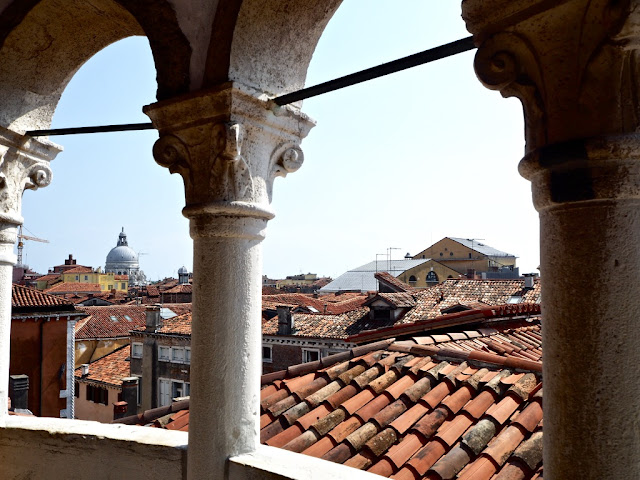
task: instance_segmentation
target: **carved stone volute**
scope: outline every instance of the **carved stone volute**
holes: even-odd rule
[[[160,132],[160,137],[154,146],[153,153],[157,163],[182,176],[184,181],[186,204],[184,214],[190,218],[199,215],[227,216],[232,215],[268,219],[273,217],[270,207],[273,179],[297,170],[303,162],[303,153],[298,144],[314,124],[311,120],[296,110],[273,106],[266,96],[243,86],[227,83],[214,90],[180,99],[150,105],[144,109]]]
[[[24,221],[21,215],[22,197],[24,190],[29,189],[35,190],[50,184],[52,177],[52,172],[48,163],[61,151],[60,147],[52,143],[29,138],[4,128],[0,127],[0,224],[19,225]]]
[[[463,5],[463,16],[479,47],[474,64],[478,77],[488,88],[499,90],[504,97],[514,96],[520,99],[524,107],[527,148],[527,152],[546,145],[595,136],[635,132],[640,125],[640,120],[637,89],[640,64],[638,57],[640,12],[636,1],[592,0],[576,0],[555,2],[515,0],[507,5],[501,0],[486,1],[464,0]],[[507,12],[501,16],[499,12],[501,7]]]

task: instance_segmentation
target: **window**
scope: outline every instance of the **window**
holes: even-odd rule
[[[141,343],[132,343],[131,346],[131,354],[132,358],[142,358],[143,354],[143,344]]]
[[[128,315],[124,315],[124,317],[128,322],[132,322],[132,318]]]
[[[436,283],[439,281],[438,278],[437,274],[433,271],[429,271],[426,278],[427,283]]]
[[[262,348],[262,361],[268,363],[272,363],[272,346],[268,345],[263,345]]]
[[[450,252],[450,256],[453,256],[455,254],[452,252]]]
[[[142,394],[142,377],[136,377],[138,378],[137,391],[137,405],[139,405],[141,404]]]
[[[122,283],[121,284],[121,288],[123,291],[126,287],[126,286],[124,282]]]
[[[75,277],[76,282],[77,281],[79,281],[79,277],[77,274]]]
[[[84,278],[85,281],[88,281],[88,275],[85,275]]]
[[[108,391],[106,388],[90,385],[86,385],[86,400],[91,401],[95,403],[99,403],[104,405],[108,405]]]
[[[305,363],[319,360],[320,356],[320,353],[318,349],[302,349],[302,362]]]
[[[79,398],[79,394],[80,386],[79,382],[75,381],[74,384],[74,396],[77,398]]]
[[[417,278],[413,275],[412,274],[409,278],[409,283],[411,286],[415,286],[416,282],[417,282]]]
[[[167,346],[158,346],[158,356],[160,361],[167,361],[167,362],[171,360],[171,348]]]
[[[185,363],[190,364],[191,356],[191,352],[190,348],[186,347],[185,350]]]
[[[162,379],[158,379],[158,406],[165,406],[170,405],[171,401],[171,394],[170,387],[171,389],[170,380]]]
[[[175,398],[185,397],[190,395],[190,384],[187,382],[176,381],[172,381],[172,400]]]
[[[113,285],[108,285],[108,290],[112,290],[113,289]]]
[[[171,350],[171,358],[172,362],[179,363],[183,363],[184,361],[185,352],[184,351],[184,347],[172,347]]]

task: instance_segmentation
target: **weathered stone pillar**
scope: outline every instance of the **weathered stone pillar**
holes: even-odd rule
[[[640,383],[634,380],[640,373],[640,337],[637,333],[640,303],[640,150],[638,88],[640,63],[638,58],[640,13],[637,1],[491,1],[467,0],[463,2],[463,16],[479,47],[475,61],[476,74],[487,87],[499,90],[505,96],[517,96],[523,102],[526,130],[526,154],[520,165],[520,173],[532,182],[534,204],[540,215],[544,372],[544,479],[640,478],[640,427]]]
[[[261,372],[261,246],[267,222],[274,216],[269,206],[273,177],[297,170],[304,160],[299,145],[313,125],[308,118],[295,110],[277,107],[258,92],[236,84],[227,83],[214,90],[193,94],[186,98],[154,104],[145,109],[161,135],[154,147],[154,155],[158,163],[182,175],[185,185],[186,206],[182,213],[190,219],[190,234],[194,241],[191,385],[188,473],[190,479],[226,478],[227,459],[231,456],[256,450],[259,440],[259,379]]]
[[[25,189],[35,189],[46,186],[50,183],[52,174],[48,164],[62,149],[52,143],[27,137],[0,126],[0,421],[7,413],[7,405],[9,374],[12,280],[13,267],[17,260],[13,250],[17,237],[17,227],[23,223],[21,213],[22,195]]]

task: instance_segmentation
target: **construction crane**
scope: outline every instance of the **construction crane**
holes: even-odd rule
[[[24,244],[23,240],[35,241],[45,243],[49,243],[48,240],[30,236],[23,235],[23,228],[20,224],[17,237],[18,241],[17,248],[18,252],[17,257],[17,265],[23,265],[23,250]]]

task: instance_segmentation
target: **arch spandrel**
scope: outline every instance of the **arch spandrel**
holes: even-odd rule
[[[172,7],[164,0],[152,0],[141,2],[126,0],[40,0],[14,1],[0,13],[0,101],[3,107],[0,111],[0,124],[16,131],[49,127],[58,101],[67,84],[79,68],[96,53],[112,43],[130,36],[145,35],[149,38],[158,74],[158,99],[166,98],[186,92],[189,85],[190,46],[179,29]]]
[[[205,87],[226,80],[237,81],[274,95],[286,93],[304,87],[308,65],[321,35],[329,21],[343,0],[329,0],[321,2],[310,0],[245,0],[241,2],[231,2],[235,8],[219,7],[212,37],[216,42],[211,43],[206,71]],[[234,29],[228,28],[229,24],[234,25]],[[222,14],[227,16],[223,21]]]

